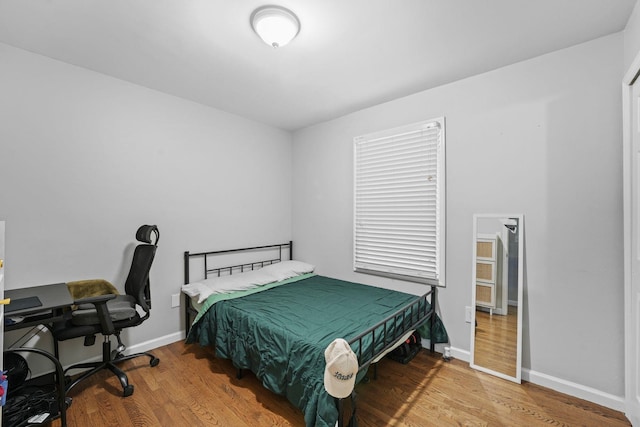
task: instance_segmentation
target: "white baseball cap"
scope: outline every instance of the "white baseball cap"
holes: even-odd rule
[[[326,364],[324,376],[324,385],[327,392],[332,396],[338,398],[344,398],[349,396],[353,390],[358,370],[358,362],[355,354],[347,342],[343,338],[339,338],[331,342],[325,351],[325,356]]]

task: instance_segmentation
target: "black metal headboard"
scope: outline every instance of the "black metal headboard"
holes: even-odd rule
[[[290,242],[260,246],[232,249],[191,253],[188,251],[184,251],[184,284],[190,284],[190,269],[191,261],[197,259],[202,259],[203,269],[200,275],[205,279],[215,276],[226,274],[230,275],[236,273],[258,269],[268,265],[277,263],[285,259],[293,260],[293,244],[291,240]],[[250,252],[258,253],[269,254],[268,259],[260,259],[244,263],[233,263],[232,265],[222,266],[217,265],[213,268],[210,259],[230,254],[252,253]],[[185,294],[185,312],[186,328],[188,333],[190,325],[190,316],[197,314],[197,310],[192,307],[190,298]],[[288,257],[282,257],[287,255],[288,251]]]
[[[283,257],[283,252],[288,252],[288,259],[293,260],[293,246],[292,241],[285,243],[234,249],[191,253],[188,251],[184,251],[184,284],[190,283],[190,259],[202,258],[204,267],[203,274],[205,279],[211,275],[215,275],[219,276],[223,273],[232,274],[235,272],[242,272],[248,270],[252,270],[282,261]],[[225,254],[245,252],[260,252],[271,253],[270,249],[277,249],[277,257],[272,257],[268,259],[255,261],[227,266],[211,268],[209,266],[209,257],[219,256]]]

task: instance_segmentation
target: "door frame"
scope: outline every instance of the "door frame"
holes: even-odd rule
[[[640,384],[636,384],[638,378],[633,381],[628,380],[633,376],[628,374],[633,372],[632,365],[635,359],[634,350],[639,344],[634,336],[632,309],[632,292],[633,288],[632,277],[632,246],[634,242],[632,238],[632,221],[633,215],[638,213],[632,211],[632,134],[634,123],[632,103],[633,99],[632,93],[634,84],[640,75],[640,51],[638,53],[625,74],[622,83],[623,123],[623,159],[623,223],[624,267],[624,314],[625,330],[624,334],[625,378],[625,414],[633,425],[640,425],[640,415],[638,406],[634,404],[632,397],[635,389],[639,388]]]

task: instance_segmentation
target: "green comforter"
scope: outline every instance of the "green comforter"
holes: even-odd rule
[[[215,346],[217,357],[231,359],[237,368],[252,370],[269,390],[287,397],[290,402],[303,411],[307,426],[334,427],[338,414],[334,399],[324,390],[323,375],[325,366],[324,349],[336,338],[343,338],[348,341],[367,329],[394,313],[415,299],[415,295],[314,275],[308,275],[299,280],[288,282],[278,286],[266,285],[263,292],[246,293],[242,298],[228,299],[228,296],[211,295],[191,329],[186,341]]]

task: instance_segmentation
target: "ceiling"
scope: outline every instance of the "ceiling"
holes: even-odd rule
[[[636,2],[629,0],[266,0],[0,0],[0,41],[4,43],[287,130],[295,130],[371,106],[623,30]],[[275,2],[294,11],[300,19],[301,31],[296,39],[282,48],[274,49],[263,43],[250,28],[249,17],[256,7]]]

